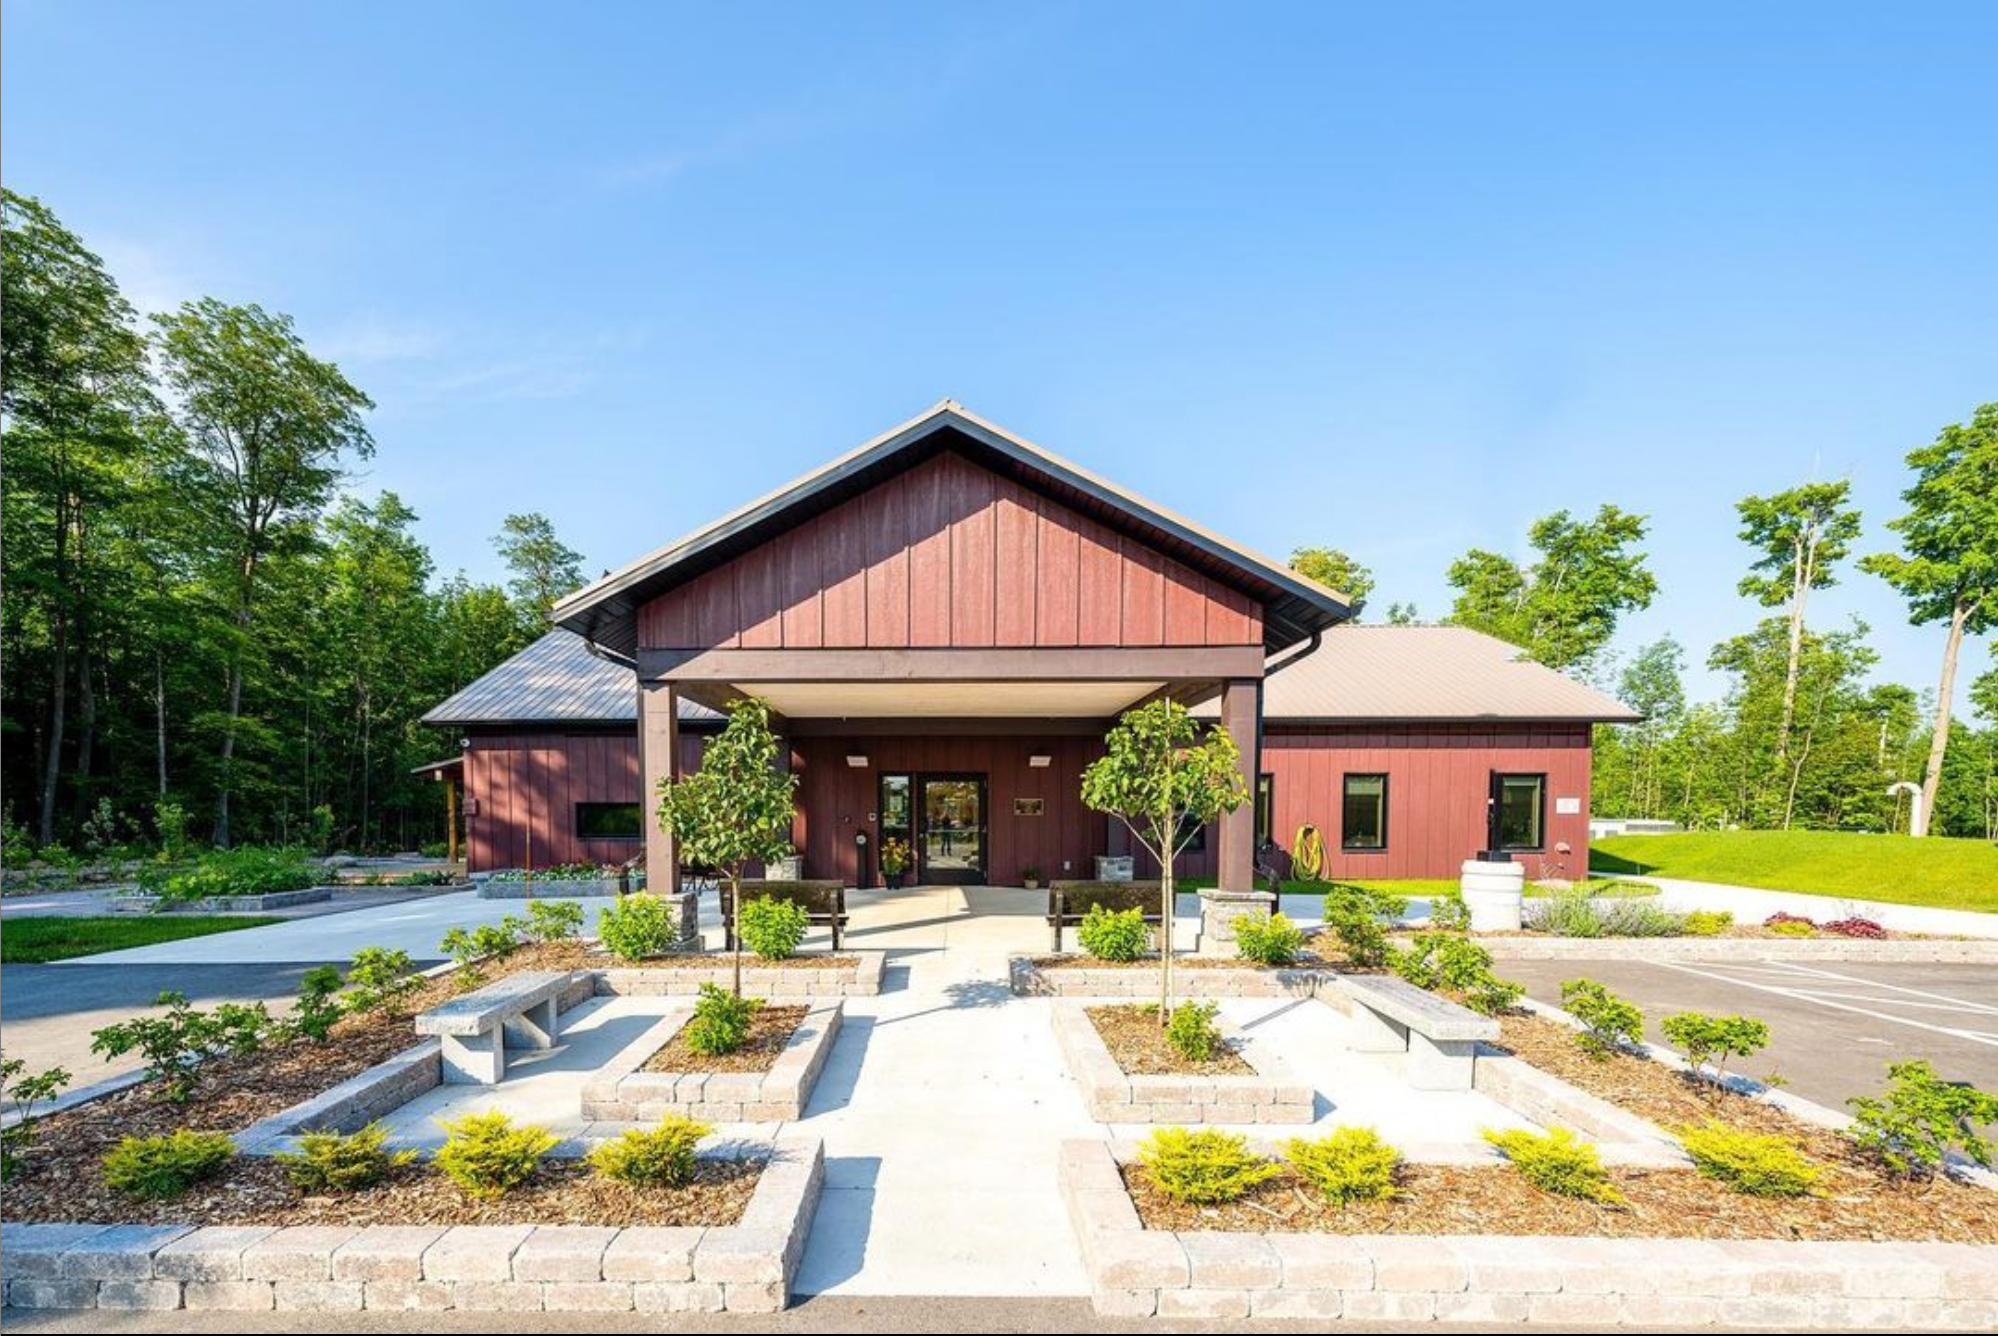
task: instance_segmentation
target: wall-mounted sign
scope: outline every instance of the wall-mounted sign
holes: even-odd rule
[[[1016,797],[1013,801],[1013,808],[1015,816],[1041,816],[1044,812],[1044,799],[1037,798]]]
[[[1555,810],[1557,815],[1578,815],[1581,811],[1581,799],[1574,797],[1557,797],[1555,801]]]

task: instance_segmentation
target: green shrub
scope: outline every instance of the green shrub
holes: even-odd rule
[[[1099,903],[1090,906],[1078,928],[1078,941],[1085,952],[1096,959],[1112,962],[1127,962],[1137,960],[1146,953],[1150,944],[1149,931],[1142,911],[1137,909],[1121,911],[1112,910]]]
[[[1485,1130],[1484,1135],[1531,1184],[1550,1193],[1605,1204],[1620,1203],[1623,1198],[1610,1182],[1593,1145],[1579,1141],[1570,1129],[1557,1127],[1544,1134],[1518,1129],[1503,1131]]]
[[[392,1171],[415,1160],[414,1150],[392,1151],[387,1148],[387,1131],[378,1123],[371,1123],[350,1135],[332,1131],[307,1132],[298,1136],[298,1151],[278,1152],[273,1158],[283,1166],[293,1187],[304,1195],[317,1196],[357,1191],[382,1181]]]
[[[697,1144],[713,1130],[709,1125],[684,1115],[668,1113],[653,1130],[632,1129],[592,1150],[588,1158],[594,1171],[614,1181],[639,1188],[680,1186],[690,1180],[695,1168]]]
[[[573,862],[532,869],[533,881],[571,881],[616,880],[619,874],[616,866],[586,862]],[[489,881],[515,883],[529,881],[529,870],[520,868],[498,870],[490,875]]]
[[[1407,902],[1403,897],[1346,882],[1333,882],[1323,902],[1325,927],[1337,937],[1349,959],[1359,966],[1377,966],[1385,963],[1388,957],[1387,926],[1406,912]]]
[[[1458,994],[1466,1006],[1485,1015],[1495,1015],[1516,1003],[1525,991],[1521,985],[1497,977],[1491,969],[1492,957],[1487,949],[1473,940],[1447,933],[1423,932],[1413,935],[1406,950],[1390,952],[1387,963],[1393,972],[1418,987]]]
[[[1232,1201],[1279,1173],[1279,1165],[1248,1150],[1246,1137],[1210,1128],[1193,1130],[1181,1127],[1158,1127],[1141,1147],[1138,1160],[1150,1182],[1167,1197],[1190,1204],[1207,1205]]]
[[[339,969],[332,965],[322,965],[309,970],[301,977],[298,999],[289,1018],[289,1026],[294,1031],[317,1042],[324,1042],[344,1012],[338,996],[343,984]]]
[[[439,946],[458,966],[455,977],[460,990],[467,991],[479,987],[485,980],[482,964],[487,961],[503,959],[520,949],[528,922],[509,913],[497,923],[478,925],[468,930],[462,927],[449,930]]]
[[[393,886],[410,888],[450,886],[456,884],[458,879],[453,872],[441,869],[415,871],[390,878],[386,883]]]
[[[1846,1135],[1854,1144],[1873,1155],[1892,1175],[1924,1179],[1938,1171],[1953,1148],[1983,1169],[1992,1167],[1992,1145],[1978,1130],[1998,1122],[1998,1097],[1965,1083],[1945,1081],[1927,1061],[1913,1060],[1889,1064],[1890,1087],[1881,1097],[1856,1097],[1846,1101],[1856,1112]]]
[[[37,1106],[56,1098],[72,1079],[71,1074],[60,1066],[32,1075],[23,1075],[27,1066],[23,1059],[0,1057],[0,1099],[4,1099],[14,1120],[0,1129],[0,1184],[12,1178],[34,1139]]]
[[[435,1163],[466,1196],[477,1200],[496,1199],[527,1182],[535,1173],[542,1157],[560,1141],[544,1127],[532,1125],[515,1126],[507,1113],[495,1110],[467,1115],[454,1121],[440,1124],[448,1135],[445,1145],[436,1153]]]
[[[793,901],[767,896],[760,896],[741,905],[739,913],[739,930],[743,943],[761,959],[775,961],[789,958],[795,953],[805,937],[809,924],[808,910]]]
[[[161,1200],[179,1197],[195,1184],[220,1173],[237,1152],[233,1141],[226,1133],[179,1130],[165,1136],[126,1137],[102,1158],[103,1174],[108,1186],[138,1200]]]
[[[1710,1119],[1703,1125],[1678,1129],[1679,1139],[1700,1173],[1746,1195],[1761,1197],[1799,1197],[1810,1193],[1822,1171],[1808,1160],[1788,1137],[1750,1133]]]
[[[684,1034],[688,1047],[698,1055],[719,1056],[737,1051],[747,1039],[755,1015],[764,1004],[762,999],[738,997],[714,984],[702,984],[693,1014],[686,1024]]]
[[[1746,1058],[1766,1046],[1770,1037],[1767,1025],[1761,1021],[1738,1015],[1710,1015],[1693,1011],[1666,1017],[1660,1026],[1667,1039],[1681,1049],[1694,1069],[1709,1068],[1716,1080],[1726,1081],[1726,1058],[1735,1057]]]
[[[1360,1201],[1386,1200],[1396,1195],[1395,1178],[1400,1162],[1400,1154],[1370,1127],[1340,1127],[1318,1140],[1293,1139],[1287,1144],[1285,1156],[1293,1171],[1317,1188],[1330,1201],[1341,1206]]]
[[[1437,931],[1460,933],[1468,932],[1471,926],[1471,913],[1468,905],[1460,892],[1439,894],[1431,900],[1430,928]]]
[[[1303,950],[1306,939],[1304,932],[1278,910],[1266,915],[1243,916],[1234,922],[1238,957],[1263,965],[1278,966],[1290,964]]]
[[[585,912],[581,902],[571,899],[535,899],[528,903],[528,934],[533,940],[546,943],[574,939],[580,934],[585,920]]]
[[[1204,1063],[1213,1061],[1222,1052],[1222,1040],[1216,1024],[1218,1005],[1212,1002],[1186,1001],[1175,1007],[1168,1017],[1165,1032],[1168,1043],[1188,1062]]]
[[[1594,1057],[1605,1058],[1620,1048],[1638,1049],[1643,1044],[1643,1016],[1640,1009],[1594,980],[1583,978],[1562,982],[1561,995],[1563,1007],[1586,1027],[1577,1036],[1577,1045]]]
[[[368,947],[355,952],[346,977],[347,990],[345,1004],[350,1012],[368,1014],[393,1012],[411,994],[421,987],[423,981],[412,958],[405,950]]]
[[[162,1097],[172,1103],[186,1103],[197,1085],[196,1066],[203,1057],[220,1050],[242,1055],[257,1051],[272,1031],[272,1021],[263,1005],[224,1004],[211,1013],[194,1010],[182,993],[166,990],[158,995],[154,1005],[165,1008],[165,1014],[135,1017],[94,1031],[90,1049],[110,1061],[135,1051],[144,1058],[147,1077],[160,1083]]]
[[[653,894],[641,892],[619,897],[603,908],[598,923],[598,936],[605,947],[624,960],[635,961],[671,951],[680,944],[680,930],[676,914],[667,901]]]
[[[1624,897],[1604,899],[1563,895],[1525,902],[1522,925],[1531,930],[1572,938],[1668,937],[1685,934],[1687,916],[1635,898]]]
[[[193,867],[177,871],[157,865],[142,870],[138,878],[142,888],[169,900],[190,900],[217,896],[274,894],[308,889],[321,883],[325,873],[296,850],[247,846],[204,853]]]
[[[1686,935],[1704,937],[1720,936],[1734,924],[1732,912],[1721,910],[1696,910],[1686,914],[1683,927]]]

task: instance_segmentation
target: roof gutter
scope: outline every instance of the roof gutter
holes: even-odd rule
[[[1308,657],[1321,647],[1324,631],[1316,628],[1301,648],[1297,646],[1291,646],[1284,652],[1284,656],[1273,662],[1266,660],[1264,675],[1264,681],[1278,672]]]

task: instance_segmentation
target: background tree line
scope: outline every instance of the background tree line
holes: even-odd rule
[[[1856,556],[1861,520],[1847,481],[1815,482],[1736,503],[1745,569],[1737,593],[1766,615],[1709,651],[1707,663],[1730,682],[1720,701],[1689,702],[1684,685],[1686,647],[1666,636],[1619,659],[1609,648],[1622,615],[1648,607],[1658,589],[1643,549],[1647,520],[1608,504],[1586,520],[1561,510],[1531,528],[1529,561],[1474,549],[1448,568],[1454,602],[1447,620],[1506,639],[1535,660],[1595,681],[1644,716],[1642,723],[1596,730],[1592,806],[1597,814],[1671,819],[1695,827],[1905,830],[1919,809],[1915,832],[1998,839],[1998,667],[1969,687],[1972,720],[1951,718],[1962,642],[1998,626],[1998,402],[1909,453],[1905,512],[1888,523],[1901,549]],[[1939,628],[1940,670],[1933,688],[1876,683],[1866,624],[1814,627],[1808,616],[1811,596],[1855,568],[1889,582],[1907,601],[1911,623]],[[1291,556],[1297,570],[1363,600],[1376,584],[1371,570],[1337,549],[1307,547]],[[1414,608],[1393,603],[1388,621],[1415,621]],[[1920,804],[1888,789],[1903,783],[1921,787]]]
[[[508,589],[436,574],[410,508],[391,491],[368,498],[344,490],[349,468],[375,451],[364,417],[372,402],[330,362],[313,356],[285,316],[206,298],[141,320],[97,257],[38,200],[4,193],[4,291],[0,291],[0,697],[0,778],[9,833],[89,853],[188,831],[221,844],[249,841],[363,849],[406,848],[444,836],[438,786],[410,778],[411,767],[454,753],[455,740],[416,723],[422,712],[542,633],[550,601],[583,583],[579,558],[538,514],[507,516],[495,544],[516,577]]]

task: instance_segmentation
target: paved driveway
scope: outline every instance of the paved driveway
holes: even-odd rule
[[[1956,964],[1648,963],[1573,960],[1554,962],[1502,961],[1500,972],[1525,984],[1534,998],[1558,1004],[1560,981],[1584,976],[1602,982],[1645,1009],[1651,1040],[1665,1042],[1656,1025],[1663,1016],[1686,1010],[1747,1014],[1767,1021],[1773,1033],[1770,1047],[1744,1064],[1749,1076],[1779,1073],[1795,1093],[1840,1110],[1848,1097],[1878,1092],[1890,1060],[1928,1058],[1943,1076],[1998,1091],[1998,972],[1981,965]]]

